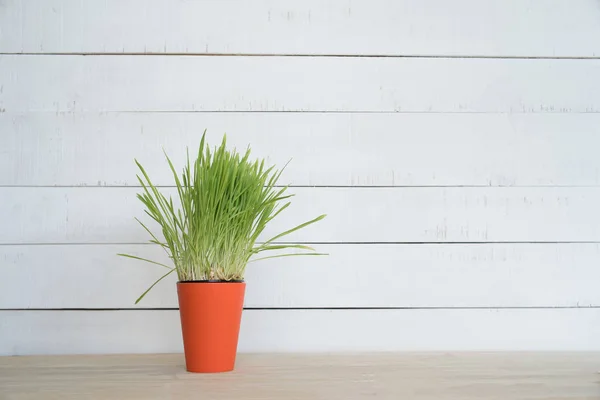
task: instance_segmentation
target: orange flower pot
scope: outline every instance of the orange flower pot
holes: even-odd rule
[[[186,365],[186,369],[190,372],[210,373],[232,371],[235,363],[245,290],[245,282],[178,282],[177,287]]]

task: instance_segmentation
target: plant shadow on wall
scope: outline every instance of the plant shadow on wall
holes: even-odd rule
[[[290,206],[291,194],[287,194],[287,186],[278,188],[277,184],[283,170],[265,166],[265,160],[250,161],[250,148],[242,155],[233,150],[227,150],[225,135],[220,146],[212,151],[205,143],[206,130],[202,137],[196,159],[191,163],[188,151],[186,164],[180,177],[165,152],[165,156],[174,178],[180,205],[175,206],[171,197],[166,197],[151,181],[143,166],[136,160],[141,175],[137,176],[143,192],[137,196],[146,208],[145,212],[160,226],[165,241],[161,240],[144,223],[135,218],[151,237],[150,242],[163,248],[173,263],[173,267],[151,260],[127,254],[119,255],[163,266],[169,270],[137,299],[136,304],[160,281],[175,271],[178,276],[177,288],[187,370],[193,372],[220,372],[232,370],[234,366],[245,290],[244,275],[248,262],[269,258],[302,255],[322,255],[309,246],[298,244],[282,244],[275,241],[326,217],[322,215],[276,235],[261,243],[256,242],[269,222]],[[264,251],[284,251],[290,249],[296,252],[260,257]]]

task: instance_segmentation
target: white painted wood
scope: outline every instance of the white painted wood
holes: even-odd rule
[[[108,0],[97,2],[54,0],[37,0],[33,1],[5,0],[0,8],[0,51],[5,52],[167,53],[223,53],[407,55],[547,56],[599,56],[600,46],[593,38],[600,37],[600,9],[594,0],[538,0],[525,2],[518,0],[455,0],[451,2],[440,0],[300,1],[256,1]]]
[[[325,257],[298,257],[266,260],[249,264],[247,271],[246,307],[562,307],[600,306],[600,293],[597,288],[600,277],[600,244],[519,244],[437,245],[315,245],[318,250],[330,254]],[[163,251],[154,246],[140,245],[45,245],[41,246],[0,246],[0,264],[3,278],[0,282],[0,309],[39,308],[133,308],[135,299],[166,271],[162,268],[135,260],[117,257],[116,253],[128,253],[170,264]],[[145,308],[178,307],[174,276],[155,287],[138,306]]]
[[[600,309],[464,309],[457,310],[250,310],[243,313],[239,347],[239,352],[323,352],[408,351],[600,351]],[[181,352],[182,348],[178,310],[134,311],[0,311],[0,355],[133,353]]]
[[[477,185],[486,186],[567,185],[600,186],[600,159],[596,150],[600,147],[600,114],[416,114],[394,113],[387,114],[293,113],[146,113],[18,114],[0,113],[0,185],[137,185],[134,157],[142,162],[157,184],[172,185],[173,180],[162,153],[163,147],[177,166],[183,165],[186,147],[196,150],[203,129],[207,129],[210,145],[219,145],[223,132],[227,132],[229,144],[243,150],[251,144],[254,156],[264,158],[282,168],[291,158],[280,182],[287,184],[313,186],[394,186]]]
[[[294,203],[266,228],[264,239],[321,214],[329,214],[326,219],[288,236],[288,241],[311,242],[414,242],[563,241],[600,241],[600,213],[596,212],[600,199],[600,188],[294,188],[289,193],[295,193]],[[35,243],[143,243],[148,241],[147,233],[134,221],[134,217],[144,218],[143,206],[136,196],[140,188],[53,188],[6,188],[0,188],[3,205],[0,209],[0,244]],[[174,188],[165,188],[165,194],[177,194]]]
[[[257,310],[245,311],[240,351],[525,350],[600,350],[600,316],[598,307],[598,243],[519,243],[515,242],[600,242],[598,139],[600,107],[600,41],[600,9],[594,0],[503,0],[477,1],[407,0],[274,2],[133,0],[93,2],[57,0],[22,2],[7,0],[0,3],[0,53],[93,53],[97,55],[0,55],[0,186],[103,186],[99,187],[0,187],[0,270],[0,308],[127,307],[162,270],[115,256],[118,251],[155,252],[155,247],[136,245],[149,239],[132,217],[144,215],[133,188],[116,188],[134,183],[133,157],[141,158],[161,184],[170,184],[159,151],[163,145],[171,154],[196,143],[205,126],[215,138],[226,129],[236,145],[254,144],[257,154],[279,164],[297,157],[284,178],[299,186],[434,186],[401,188],[296,188],[296,204],[271,229],[277,232],[325,211],[328,219],[288,239],[313,243],[330,257],[272,260],[249,267],[247,307],[411,307],[406,310]],[[0,354],[182,351],[176,310],[96,311],[4,311],[0,311]],[[172,279],[150,294],[144,307],[176,307]],[[415,244],[421,242],[504,242],[508,244]],[[427,57],[331,57],[336,54]],[[533,188],[456,187],[461,186],[550,186]],[[488,307],[570,307],[574,308],[492,309]],[[372,242],[406,242],[414,245],[377,245]],[[116,53],[171,53],[167,55],[120,55]],[[217,53],[239,56],[208,56]]]
[[[1,57],[0,80],[4,88],[0,96],[0,108],[10,112],[151,111],[314,111],[431,112],[600,112],[600,59],[582,60],[399,58],[266,57],[110,56],[14,56]]]

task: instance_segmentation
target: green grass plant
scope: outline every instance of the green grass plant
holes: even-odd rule
[[[296,231],[323,219],[325,215],[319,216],[276,235],[263,242],[257,242],[268,223],[290,206],[290,199],[293,195],[287,193],[288,186],[277,186],[282,170],[277,170],[274,166],[266,167],[265,160],[250,160],[250,148],[243,154],[227,149],[225,135],[220,146],[212,151],[205,142],[206,131],[202,137],[195,161],[190,161],[189,152],[182,173],[178,174],[166,153],[165,157],[175,181],[179,202],[174,203],[171,196],[167,197],[151,181],[143,166],[136,160],[140,173],[137,177],[143,191],[137,197],[145,207],[145,211],[161,228],[163,241],[140,220],[135,218],[151,237],[150,242],[163,247],[174,266],[170,266],[151,260],[128,254],[119,255],[162,266],[170,269],[137,299],[136,304],[160,281],[175,271],[180,281],[243,281],[247,262],[268,258],[301,255],[321,255],[307,245],[278,243],[278,240]],[[258,256],[265,251],[284,251],[290,249],[295,251],[264,257]]]

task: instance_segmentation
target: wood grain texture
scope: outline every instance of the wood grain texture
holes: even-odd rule
[[[600,308],[573,308],[569,309],[422,309],[322,310],[247,310],[243,313],[239,347],[239,352],[324,352],[411,351],[600,351]],[[118,311],[0,311],[0,355],[76,354],[182,352],[179,312],[175,310],[122,310]]]
[[[538,0],[525,2],[517,0],[494,0],[482,2],[475,0],[455,0],[451,3],[441,0],[301,1],[247,1],[115,0],[95,2],[56,0],[18,1],[5,0],[0,8],[0,24],[3,28],[0,44],[0,52],[146,53],[291,54],[394,55],[591,57],[600,55],[600,46],[592,38],[600,36],[600,9],[594,0]]]
[[[296,194],[293,204],[265,229],[264,239],[323,213],[328,215],[325,220],[285,237],[288,241],[311,242],[504,242],[543,242],[600,241],[600,214],[595,211],[600,203],[600,188],[295,188],[290,192]],[[148,241],[147,233],[135,222],[134,217],[144,219],[143,206],[135,196],[139,188],[114,187],[110,188],[45,188],[29,187],[21,188],[3,187],[0,192],[4,205],[0,210],[0,244],[67,243],[144,243]],[[165,188],[163,193],[176,195],[175,188]]]
[[[280,182],[303,186],[545,186],[600,186],[600,161],[596,149],[600,147],[600,114],[418,114],[396,113],[383,114],[297,113],[99,113],[57,114],[0,113],[0,185],[23,185],[110,186],[137,185],[134,157],[140,159],[156,184],[173,185],[173,180],[162,153],[163,147],[177,166],[183,164],[186,146],[196,150],[203,129],[207,129],[210,144],[218,144],[224,131],[231,146],[244,150],[250,143],[254,155],[281,167],[291,160]]]
[[[367,399],[383,399],[394,400],[402,398],[440,400],[489,399],[493,400],[532,399],[544,400],[559,399],[581,400],[597,398],[599,353],[388,353],[387,354],[309,355],[242,354],[238,356],[235,371],[225,374],[192,374],[185,372],[183,354],[28,357],[0,358],[0,395],[10,399],[38,399],[41,392],[48,399],[79,399],[83,396],[89,399],[198,399],[198,393],[202,393],[202,398],[234,400],[239,399],[276,400],[283,399],[306,400],[342,398],[350,400]]]
[[[404,112],[496,112],[519,113],[548,112],[600,112],[600,59],[585,60],[406,58],[274,57],[102,56],[43,56],[5,55],[0,58],[0,81],[3,87],[0,97],[0,106],[5,112],[158,111],[298,111],[321,112],[331,111]]]
[[[600,293],[597,289],[600,278],[600,244],[511,244],[451,245],[436,244],[432,245],[314,245],[318,250],[330,254],[325,257],[271,259],[249,264],[246,275],[247,287],[245,306],[266,308],[313,307],[577,307],[600,306]],[[164,273],[164,268],[116,256],[117,253],[130,253],[168,263],[166,255],[155,246],[139,245],[46,245],[42,246],[0,246],[0,266],[3,278],[0,282],[0,309],[49,308],[132,308],[136,298]],[[176,277],[172,276],[154,288],[138,306],[143,308],[178,307],[175,286]]]

